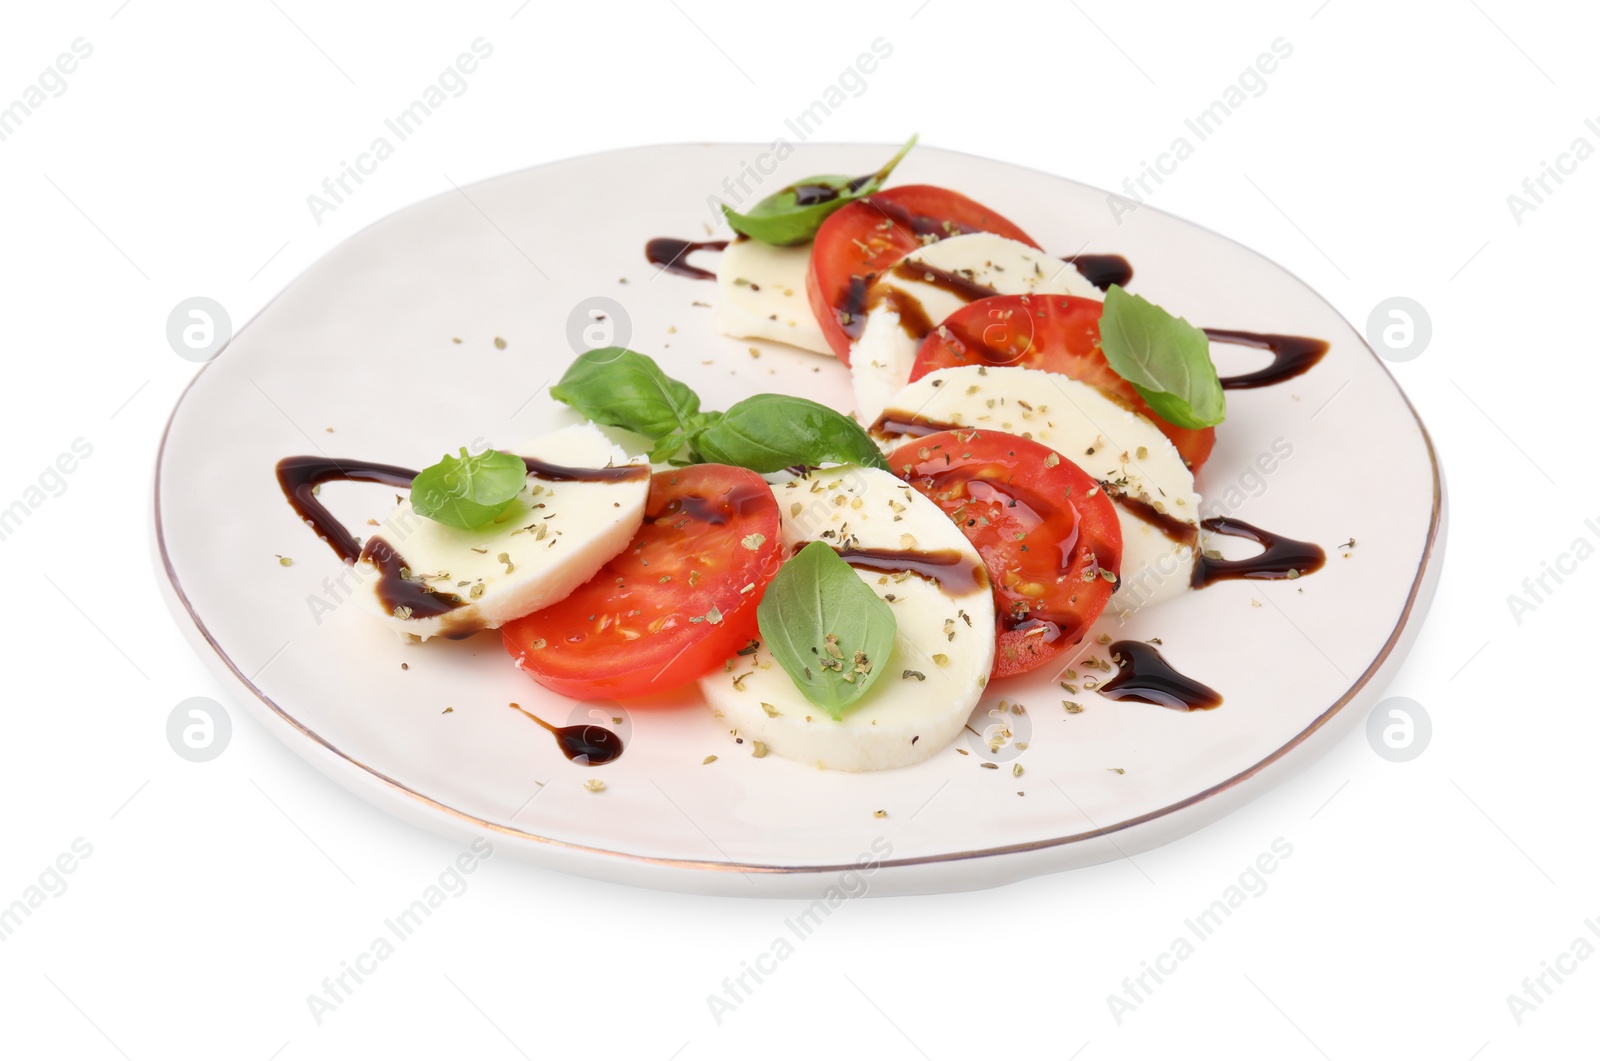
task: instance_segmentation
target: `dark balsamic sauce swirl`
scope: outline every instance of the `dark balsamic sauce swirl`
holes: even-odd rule
[[[375,535],[368,540],[359,557],[378,568],[380,578],[374,590],[385,611],[397,617],[422,619],[440,616],[463,606],[465,602],[456,594],[434,590],[408,570],[405,559],[384,539]],[[446,637],[465,636],[474,630],[458,635],[446,632]]]
[[[859,339],[864,328],[869,292],[877,274],[851,275],[844,305],[835,310],[836,318],[842,330],[852,339]]]
[[[435,590],[409,570],[406,560],[390,542],[375,534],[363,544],[320,502],[315,489],[325,483],[335,481],[367,482],[408,489],[418,473],[399,466],[353,459],[339,459],[322,456],[290,456],[279,461],[275,469],[279,485],[293,510],[349,566],[365,559],[380,573],[374,592],[386,612],[414,619],[434,618],[466,605],[456,594]],[[530,457],[521,457],[530,475],[549,482],[612,482],[636,480],[650,476],[649,466],[638,465],[604,468],[575,468],[552,464]],[[454,638],[467,636],[476,630],[443,632],[443,636]]]
[[[336,459],[323,456],[292,456],[280,460],[275,468],[278,482],[291,507],[346,564],[353,564],[362,554],[362,546],[343,524],[334,517],[316,496],[315,488],[329,481],[371,482],[398,488],[409,488],[417,472],[398,466],[351,459]]]
[[[1194,524],[1165,513],[1149,502],[1117,490],[1102,483],[1109,497],[1130,514],[1159,531],[1170,540],[1180,545],[1193,547],[1198,540],[1199,530]]]
[[[632,464],[599,468],[586,468],[557,465],[545,462],[537,458],[521,456],[529,475],[548,482],[626,482],[649,478],[652,470],[648,465]]]
[[[924,262],[908,258],[897,264],[891,273],[899,278],[928,284],[969,302],[1000,294],[995,289],[967,277]]]
[[[706,496],[691,494],[673,498],[658,512],[645,514],[644,523],[651,524],[670,522],[678,529],[692,522],[722,527],[731,520],[762,509],[770,503],[771,491],[765,487],[740,484],[718,495]]]
[[[891,440],[902,437],[922,437],[943,431],[974,430],[914,413],[890,409],[884,411],[868,430],[869,435],[882,440]]]
[[[1324,340],[1288,335],[1224,329],[1204,328],[1204,332],[1212,341],[1267,349],[1273,356],[1273,360],[1261,369],[1233,376],[1222,377],[1220,381],[1224,390],[1251,389],[1277,384],[1305,373],[1317,364],[1329,350],[1330,344]]]
[[[1110,656],[1119,666],[1119,673],[1096,690],[1100,695],[1113,700],[1132,700],[1182,711],[1207,710],[1220,706],[1224,699],[1217,691],[1179,672],[1152,646],[1143,642],[1123,640],[1116,642],[1109,647]]]
[[[1068,260],[1089,283],[1103,291],[1114,284],[1125,288],[1135,274],[1132,265],[1124,256],[1112,254],[1080,254]]]
[[[886,305],[895,311],[901,328],[911,339],[920,341],[933,331],[937,323],[928,314],[921,301],[911,292],[900,287],[885,284],[873,287],[861,297],[867,311]],[[998,294],[994,289],[969,278],[920,261],[905,259],[894,266],[890,274],[901,279],[929,284],[968,303]],[[864,317],[855,311],[856,295],[852,286],[848,311],[855,330],[848,333],[858,338]]]
[[[1238,579],[1268,580],[1294,578],[1319,570],[1326,563],[1326,553],[1319,545],[1275,534],[1240,520],[1227,517],[1205,519],[1201,525],[1209,531],[1227,536],[1244,538],[1262,545],[1264,550],[1255,556],[1234,560],[1212,558],[1201,555],[1197,558],[1191,576],[1191,588],[1199,589],[1221,580]]]
[[[806,207],[828,203],[838,199],[841,193],[841,189],[825,184],[809,184],[804,183],[791,186],[785,190],[795,195],[795,206]]]
[[[720,251],[727,247],[729,241],[693,241],[667,237],[659,237],[648,241],[645,248],[647,261],[667,272],[692,279],[715,280],[715,272],[690,264],[687,259],[692,252],[705,250]]]
[[[914,213],[899,202],[883,197],[874,195],[866,197],[861,201],[869,203],[895,225],[905,228],[920,239],[930,236],[940,239],[983,231],[982,227],[975,227],[937,217]]]
[[[509,706],[526,716],[552,735],[563,754],[568,760],[582,765],[597,766],[614,761],[623,754],[624,745],[619,735],[605,728],[591,723],[587,723],[556,727],[513,702]]]
[[[950,595],[963,595],[986,589],[989,584],[986,570],[981,564],[968,566],[960,552],[954,549],[925,551],[876,549],[856,547],[844,547],[836,550],[842,559],[853,567],[883,573],[909,572],[937,584]]]

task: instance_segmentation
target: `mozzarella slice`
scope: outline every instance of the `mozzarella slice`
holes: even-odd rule
[[[947,426],[1005,431],[1046,444],[1108,486],[1107,491],[1116,504],[1124,542],[1119,584],[1109,607],[1120,615],[1170,599],[1189,588],[1201,503],[1192,474],[1173,444],[1144,415],[1130,410],[1093,387],[1058,374],[1013,367],[966,366],[935,371],[907,386],[892,399],[874,434],[888,444]],[[1178,541],[1159,526],[1165,516],[1177,521],[1170,531],[1186,540]]]
[[[425,640],[434,636],[460,638],[482,629],[491,629],[563,599],[629,544],[641,524],[650,483],[650,466],[644,457],[630,457],[591,423],[584,422],[543,437],[517,452],[567,471],[613,468],[620,476],[609,481],[573,481],[556,471],[531,474],[511,511],[490,527],[466,532],[417,515],[409,500],[402,501],[367,541],[352,573],[361,581],[355,597],[409,640]]]
[[[717,295],[714,306],[714,324],[718,332],[738,338],[766,339],[780,342],[829,357],[833,356],[807,300],[806,278],[810,260],[811,244],[783,248],[747,238],[738,238],[723,250],[717,272]]]
[[[893,561],[875,561],[887,571],[856,565],[857,576],[892,607],[898,624],[894,648],[873,687],[837,721],[808,701],[764,646],[699,680],[703,694],[731,731],[746,742],[759,741],[774,754],[817,767],[859,772],[911,765],[931,757],[958,736],[982,694],[994,661],[994,616],[992,597],[981,558],[954,523],[932,502],[882,470],[841,465],[773,486],[782,514],[784,544],[792,550],[817,539],[839,548],[959,556],[950,569],[962,573],[939,584],[894,566]]]
[[[908,380],[917,351],[927,333],[962,306],[986,295],[1059,294],[1101,299],[1104,294],[1087,281],[1073,265],[1020,242],[989,233],[971,233],[936,242],[913,252],[869,289],[865,323],[851,354],[851,370],[858,420],[870,424]]]

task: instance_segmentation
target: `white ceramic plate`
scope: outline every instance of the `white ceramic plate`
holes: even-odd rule
[[[542,866],[641,885],[736,895],[817,895],[860,860],[876,861],[874,894],[977,888],[1137,853],[1194,830],[1257,795],[1362,719],[1408,647],[1431,595],[1442,555],[1443,483],[1424,428],[1379,360],[1328,303],[1283,269],[1232,241],[1145,206],[1114,224],[1103,192],[1053,176],[958,153],[918,147],[895,180],[951,186],[999,210],[1054,253],[1117,252],[1135,264],[1134,290],[1201,325],[1316,336],[1333,344],[1322,364],[1287,385],[1229,393],[1230,414],[1198,485],[1208,501],[1235,489],[1235,516],[1329,549],[1325,570],[1294,582],[1226,582],[1140,614],[1114,635],[1162,639],[1168,660],[1225,695],[1219,710],[1188,713],[1083,694],[1084,712],[1068,716],[1049,673],[993,686],[983,708],[1000,696],[1028,707],[1012,729],[1029,747],[994,770],[953,747],[914,768],[864,775],[824,772],[736,746],[691,688],[627,706],[624,757],[598,769],[566,762],[549,736],[506,704],[513,700],[560,724],[576,705],[537,687],[513,668],[496,635],[407,646],[354,607],[339,607],[341,565],[285,505],[272,473],[279,457],[312,451],[421,468],[469,439],[508,448],[576,418],[542,389],[575,357],[570,325],[590,322],[586,300],[602,296],[624,307],[632,345],[696,388],[709,409],[770,389],[850,408],[847,370],[831,359],[711,332],[712,284],[657,273],[642,257],[650,236],[704,237],[708,199],[764,150],[752,145],[670,145],[587,156],[504,176],[412,206],[359,233],[300,276],[199,373],[176,407],[158,459],[156,537],[174,608],[201,653],[267,728],[349,789],[405,818],[448,835],[482,835]],[[767,188],[816,172],[870,172],[890,147],[803,145]],[[322,497],[357,532],[391,507],[393,490],[330,483]],[[1262,355],[1217,346],[1224,374],[1261,364]],[[1265,477],[1251,466],[1279,440],[1293,452]]]

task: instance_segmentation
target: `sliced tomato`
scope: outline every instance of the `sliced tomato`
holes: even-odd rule
[[[1078,643],[1103,611],[1115,588],[1122,552],[1121,528],[1112,502],[1087,473],[1043,444],[1002,432],[945,431],[910,441],[889,455],[891,470],[933,501],[954,520],[982,557],[990,575],[996,610],[997,646],[993,677],[1004,678],[1042,666]]]
[[[814,314],[833,352],[848,365],[850,346],[860,333],[868,289],[874,279],[915,249],[929,241],[972,232],[989,232],[1037,247],[1031,238],[1013,223],[987,207],[954,191],[928,185],[907,185],[884,190],[840,208],[823,223],[813,243],[806,291]]]
[[[563,601],[507,624],[502,631],[505,646],[518,665],[544,687],[575,698],[630,697],[677,686],[711,671],[757,636],[757,605],[781,562],[780,515],[770,487],[754,472],[724,465],[704,464],[655,474],[652,480],[644,520],[632,544]]]
[[[1101,348],[1099,326],[1104,304],[1096,300],[1070,296],[996,296],[975,301],[956,311],[925,339],[918,353],[909,379],[913,381],[935,370],[963,365],[1014,366],[1058,373],[1092,386],[1123,405],[1147,417],[1173,443],[1192,470],[1198,470],[1211,454],[1216,436],[1213,428],[1189,429],[1170,424],[1156,414],[1128,381],[1111,369]]]

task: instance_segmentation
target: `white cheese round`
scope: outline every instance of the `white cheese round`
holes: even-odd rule
[[[703,694],[730,731],[751,746],[757,741],[773,754],[818,767],[857,772],[901,767],[923,761],[949,745],[961,732],[986,685],[993,663],[995,631],[992,595],[985,576],[974,579],[972,587],[960,593],[908,572],[887,573],[856,567],[859,578],[891,606],[898,623],[894,647],[873,687],[836,721],[806,698],[764,645],[748,656],[737,656],[699,682]],[[932,502],[889,473],[842,465],[773,486],[782,516],[784,545],[793,550],[813,540],[865,549],[922,552],[955,550],[974,571],[983,571],[983,561],[955,524]]]

